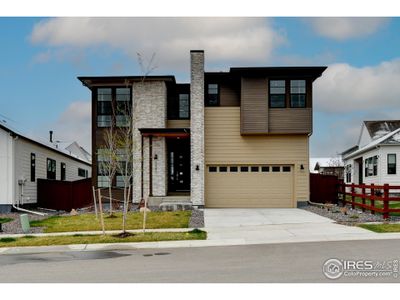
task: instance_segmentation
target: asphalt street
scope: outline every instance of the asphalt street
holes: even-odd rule
[[[323,265],[329,259],[334,258],[344,261],[361,261],[361,269],[365,260],[379,263],[382,271],[382,263],[396,259],[400,259],[400,240],[370,240],[364,241],[322,242],[252,245],[238,246],[162,249],[148,249],[121,251],[72,252],[10,255],[0,255],[0,282],[41,282],[45,283],[56,282],[80,283],[97,282],[129,282],[133,283],[146,282],[162,283],[166,282],[187,283],[219,283],[228,282],[233,283],[250,282],[259,283],[282,282],[305,282],[309,283],[322,282],[400,282],[400,279],[388,273],[375,275],[354,273],[352,277],[344,274],[337,279],[328,279],[323,272]]]

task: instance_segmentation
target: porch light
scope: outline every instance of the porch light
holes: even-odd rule
[[[304,170],[304,165],[302,163],[300,166],[301,171],[302,170]]]
[[[200,170],[199,165],[196,165],[196,169],[195,167],[196,171],[199,171]]]
[[[157,154],[154,155],[154,160],[157,160],[158,158]]]

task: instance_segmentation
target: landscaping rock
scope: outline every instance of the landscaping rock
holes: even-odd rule
[[[143,207],[141,207],[140,210],[141,213],[145,212],[143,211],[150,212],[151,212],[151,209]]]
[[[70,213],[71,216],[75,216],[79,214],[78,213],[75,209],[72,209]]]

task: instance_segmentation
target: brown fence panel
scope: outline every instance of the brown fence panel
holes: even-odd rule
[[[340,181],[336,176],[332,175],[326,175],[316,174],[310,173],[310,201],[318,203],[338,203],[338,190]]]
[[[79,208],[90,206],[93,200],[91,186],[91,178],[89,178],[71,182],[54,180],[40,179],[37,180],[37,191],[38,207],[50,209],[68,211]]]

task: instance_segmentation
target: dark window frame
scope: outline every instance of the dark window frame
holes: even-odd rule
[[[61,181],[65,181],[66,179],[66,163],[62,162],[60,164],[60,179]]]
[[[273,78],[268,81],[268,102],[269,108],[273,109],[278,108],[276,109],[282,108],[286,108],[287,106],[287,84],[286,79],[281,79],[277,78],[275,79]],[[271,89],[275,87],[270,86],[272,81],[279,81],[284,82],[284,93],[271,93]],[[283,106],[272,106],[272,99],[271,95],[283,95]]]
[[[218,83],[212,82],[208,82],[206,85],[205,89],[206,91],[205,96],[206,94],[205,105],[205,106],[216,107],[216,106],[220,106],[220,84]],[[209,86],[211,85],[216,85],[217,87],[217,93],[215,94],[210,94],[209,91]],[[210,103],[210,95],[216,95],[216,103]]]
[[[36,178],[36,155],[35,153],[31,153],[31,158],[30,162],[31,160],[30,168],[31,166],[30,171],[30,180],[31,182],[35,182]]]
[[[290,108],[306,108],[307,106],[307,80],[305,79],[290,79],[289,82],[289,100]],[[292,81],[304,81],[304,93],[292,93]],[[295,96],[299,96],[303,95],[304,97],[304,105],[302,106],[294,106],[292,100],[292,95]]]
[[[397,155],[394,153],[388,153],[387,156],[387,174],[390,175],[396,175],[397,171]],[[389,156],[394,156],[394,163],[390,163],[389,160]]]
[[[78,177],[80,177],[87,178],[88,176],[88,172],[87,170],[82,168],[78,168]]]
[[[46,166],[47,174],[46,178],[52,180],[56,180],[56,160],[49,158],[47,158],[46,162]]]
[[[177,114],[178,120],[186,120],[190,119],[190,93],[179,93],[178,96],[177,107],[178,105],[178,110]],[[181,116],[181,96],[182,96],[185,95],[187,96],[187,116]]]

